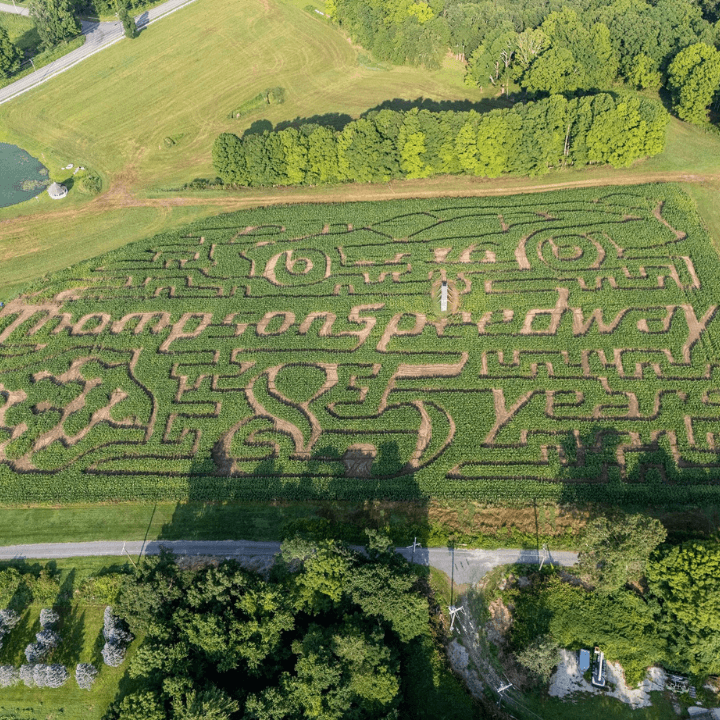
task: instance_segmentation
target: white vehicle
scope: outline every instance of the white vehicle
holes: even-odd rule
[[[600,687],[605,687],[606,683],[606,663],[603,652],[596,646],[594,649],[594,659],[592,677],[591,681],[593,686]]]

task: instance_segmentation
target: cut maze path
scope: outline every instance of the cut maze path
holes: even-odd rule
[[[677,496],[676,484],[705,497],[718,474],[717,391],[712,381],[717,365],[717,262],[700,219],[681,190],[674,185],[647,185],[633,188],[586,189],[501,199],[422,199],[250,210],[136,244],[44,283],[42,294],[8,301],[0,313],[0,431],[0,473],[7,502],[84,501],[87,486],[97,499],[180,498],[244,498],[381,496],[398,499],[442,493],[491,498],[640,498],[661,502]],[[457,288],[458,309],[440,317],[431,291],[439,277]]]

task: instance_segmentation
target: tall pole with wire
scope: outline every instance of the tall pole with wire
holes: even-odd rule
[[[422,544],[417,542],[417,537],[415,536],[413,543],[411,546],[407,546],[407,550],[408,549],[412,548],[411,563],[414,563],[414,559],[415,549],[418,548],[422,548]]]
[[[512,683],[507,683],[509,684],[504,685],[497,689],[498,695],[498,707],[500,707],[503,697],[503,692],[507,690],[512,687],[513,687]]]

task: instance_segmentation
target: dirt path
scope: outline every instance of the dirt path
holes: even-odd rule
[[[559,182],[528,182],[528,178],[504,178],[500,180],[477,178],[438,178],[427,180],[397,181],[385,184],[361,185],[343,185],[314,188],[299,187],[262,190],[238,190],[225,195],[210,197],[200,194],[159,198],[141,197],[130,190],[135,173],[122,173],[114,178],[110,191],[81,207],[69,207],[32,215],[24,215],[0,221],[0,239],[31,223],[44,223],[82,216],[92,216],[115,210],[145,207],[168,209],[175,207],[215,207],[221,213],[262,206],[315,203],[372,201],[398,199],[442,197],[470,197],[499,196],[526,193],[537,193],[561,189],[631,185],[662,182],[720,183],[720,174],[691,174],[680,172],[647,172],[643,173],[620,171],[619,173],[600,177],[596,176]]]

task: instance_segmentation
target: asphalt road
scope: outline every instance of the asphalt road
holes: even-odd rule
[[[29,16],[29,10],[26,8],[7,3],[0,3],[0,12]]]
[[[123,39],[124,34],[121,21],[103,22],[81,21],[82,33],[86,39],[83,45],[53,62],[0,89],[0,104],[7,102],[63,72],[96,53]],[[195,0],[167,0],[167,1],[135,17],[137,28],[141,29]],[[27,11],[5,3],[0,3],[0,12],[10,12],[27,15]]]
[[[135,541],[104,541],[73,543],[54,543],[0,547],[0,560],[19,559],[54,559],[89,556],[119,556],[127,554],[133,556],[159,554],[162,546],[179,555],[196,555],[234,557],[245,559],[271,558],[279,552],[280,542],[230,541],[159,541],[147,542]],[[416,563],[437,568],[460,584],[476,582],[491,569],[500,565],[520,563],[534,564],[539,562],[542,554],[534,550],[506,549],[489,550],[471,550],[442,548],[416,549],[414,553],[411,548],[396,548],[397,552]],[[569,567],[577,562],[577,553],[566,551],[550,552],[545,562]]]

